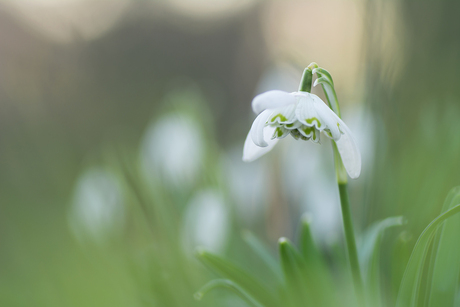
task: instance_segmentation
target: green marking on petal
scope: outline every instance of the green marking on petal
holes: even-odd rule
[[[317,134],[315,130],[313,133],[313,137],[312,137],[315,142],[317,139]]]
[[[272,137],[272,139],[279,138],[283,138],[289,134],[289,131],[288,131],[281,127],[277,127],[274,132],[274,133]]]
[[[344,133],[340,128],[340,124],[338,121],[337,125],[338,129],[341,134],[345,134]]]
[[[284,133],[283,132],[280,128],[278,128],[276,129],[277,137],[282,137]]]
[[[302,125],[300,122],[296,121],[292,123],[288,123],[282,124],[285,129],[289,129],[290,130],[296,129]]]
[[[278,117],[281,122],[286,122],[287,120],[287,118],[283,115],[280,113],[275,116],[271,118],[270,122],[273,123],[275,122]]]
[[[315,120],[317,123],[317,127],[319,128],[321,127],[321,123],[319,119],[315,117],[310,118],[306,119],[306,122],[311,125]]]
[[[300,128],[306,135],[310,135],[310,134],[315,132],[316,129],[313,127],[303,126]]]
[[[291,130],[290,133],[292,137],[296,140],[302,139],[300,140],[308,141],[309,139],[310,138],[306,137],[300,133],[296,128],[295,130]]]

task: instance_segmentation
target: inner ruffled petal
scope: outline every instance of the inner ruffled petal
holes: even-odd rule
[[[276,129],[275,129],[272,137],[270,138],[272,139],[276,139],[274,138],[281,139],[285,137],[290,134],[290,130],[286,129],[283,127],[276,127]]]
[[[295,104],[292,104],[282,108],[278,108],[274,109],[267,123],[271,125],[276,125],[276,126],[289,124],[293,124],[296,120],[295,112],[296,106]]]
[[[311,127],[304,125],[297,129],[301,135],[312,141],[317,143],[320,142],[320,131],[318,130],[314,127],[313,126]]]
[[[297,120],[300,121],[303,125],[311,127],[315,127],[317,129],[322,130],[326,127],[322,121],[321,117],[318,113],[315,106],[313,99],[309,96],[303,97],[300,98],[295,111]]]
[[[290,133],[292,137],[296,140],[303,139],[301,140],[308,141],[308,138],[302,135],[298,130],[299,129],[293,129],[295,130],[290,130]]]
[[[285,128],[290,130],[294,130],[300,127],[301,125],[302,127],[302,123],[298,122],[300,121],[296,121],[293,123],[285,124],[284,126]]]

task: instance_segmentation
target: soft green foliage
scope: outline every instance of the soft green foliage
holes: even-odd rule
[[[241,288],[236,284],[230,280],[226,279],[216,279],[211,281],[207,284],[202,287],[198,292],[194,294],[195,299],[200,300],[210,291],[219,287],[226,288],[232,291],[241,298],[245,301],[252,307],[260,307],[262,306]]]
[[[457,242],[459,238],[460,230],[460,215],[456,215],[448,219],[444,224],[438,236],[433,243],[432,274],[431,287],[427,289],[430,291],[429,302],[429,306],[436,307],[453,306],[458,295],[459,291],[458,287],[459,283],[460,261],[460,246]],[[450,191],[443,207],[442,212],[446,212],[455,206],[460,205],[460,186]]]
[[[439,304],[446,305],[446,302],[454,302],[458,288],[458,262],[460,258],[456,257],[455,249],[453,252],[454,262],[450,258],[449,251],[445,252],[445,243],[458,245],[451,241],[446,242],[444,238],[448,238],[452,235],[451,230],[455,234],[456,229],[451,226],[442,229],[442,233],[439,238],[440,242],[435,242],[434,249],[438,248],[437,252],[433,254],[431,261],[435,261],[434,269],[436,273],[433,276],[433,284],[428,286],[425,290],[420,292],[421,283],[426,282],[423,277],[425,261],[429,252],[430,245],[437,231],[447,219],[460,212],[460,206],[459,202],[460,196],[460,190],[457,188],[450,192],[443,207],[444,212],[437,218],[430,223],[420,236],[415,246],[405,272],[400,288],[396,305],[397,307],[410,306],[419,306],[427,297],[424,291],[432,292],[433,297],[430,301],[438,306],[439,289],[445,289],[446,293],[440,300]],[[446,270],[446,266],[451,273],[445,277],[452,276],[449,281],[444,281],[440,282],[439,278],[440,270]],[[449,261],[440,264],[440,261],[445,261],[447,256]],[[449,288],[454,290],[449,291]]]
[[[331,271],[321,251],[312,239],[310,227],[311,220],[306,216],[301,220],[300,239],[300,252],[287,238],[280,238],[279,243],[280,260],[277,267],[269,252],[255,236],[245,232],[245,239],[256,253],[272,272],[274,278],[278,277],[279,268],[283,273],[284,277],[279,289],[280,297],[273,297],[255,276],[218,256],[202,251],[198,255],[201,260],[222,276],[235,283],[235,285],[216,281],[212,287],[225,285],[247,300],[251,301],[255,300],[263,306],[338,306],[354,306],[358,303],[351,297],[341,296],[346,290],[340,273]],[[420,236],[408,262],[400,286],[396,306],[431,306],[453,306],[458,295],[460,262],[460,248],[454,243],[458,239],[459,227],[460,197],[460,186],[450,192],[443,207],[443,213],[431,223]],[[387,299],[381,294],[386,292],[382,281],[381,247],[384,233],[393,227],[404,225],[403,217],[391,217],[375,223],[364,232],[359,249],[360,263],[364,273],[365,283],[363,304],[367,306],[387,306]],[[395,250],[400,255],[406,250],[407,234],[403,232],[396,238],[397,244]],[[404,261],[405,257],[396,256],[391,259],[395,262]],[[433,255],[428,259],[430,263],[425,263],[431,247]],[[438,230],[439,235],[433,240]],[[342,281],[338,284],[333,279]],[[428,265],[429,271],[424,270]],[[208,291],[201,291],[202,295]],[[397,267],[398,263],[392,264]]]
[[[233,281],[240,286],[257,301],[267,307],[279,305],[279,298],[264,284],[250,273],[227,260],[223,259],[223,258],[203,250],[199,250],[197,255],[200,260],[205,264],[222,276]]]
[[[381,243],[385,231],[392,227],[403,225],[403,217],[391,217],[380,221],[376,222],[368,228],[363,235],[359,249],[359,256],[361,268],[363,273],[365,288],[365,293],[368,302],[372,302],[373,306],[381,306],[381,272],[380,274],[381,264],[380,260],[381,256]]]

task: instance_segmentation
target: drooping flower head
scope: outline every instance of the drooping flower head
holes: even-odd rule
[[[252,102],[253,111],[258,115],[254,121],[245,142],[243,154],[243,161],[249,162],[255,160],[272,149],[278,140],[290,135],[297,140],[311,141],[315,143],[320,143],[321,133],[334,141],[348,175],[352,178],[356,178],[360,175],[361,167],[361,156],[355,141],[349,129],[336,113],[316,95],[310,93],[312,69],[306,69],[299,91],[291,93],[277,90],[269,91],[256,96]],[[307,81],[308,85],[304,86]]]

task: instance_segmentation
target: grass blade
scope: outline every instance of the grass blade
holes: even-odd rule
[[[435,243],[433,253],[434,255],[431,276],[431,285],[430,289],[429,306],[435,307],[454,306],[457,294],[459,280],[460,264],[460,245],[458,241],[458,237],[460,233],[460,216],[455,216],[445,222]],[[455,187],[449,194],[443,207],[443,212],[460,203],[460,187]]]
[[[307,279],[312,277],[307,275],[305,271],[305,265],[300,254],[288,239],[282,237],[279,242],[280,259],[285,278],[287,290],[287,301],[290,306],[298,306],[309,305],[312,299],[308,294],[311,290]]]
[[[211,281],[202,287],[199,291],[194,294],[195,300],[200,300],[210,291],[217,288],[227,288],[233,292],[245,301],[252,307],[265,307],[260,304],[244,290],[236,284],[230,280],[226,279],[217,279]]]
[[[431,242],[436,231],[443,222],[460,211],[460,205],[457,205],[439,216],[428,225],[422,233],[417,241],[406,268],[400,287],[396,304],[396,307],[413,307],[417,305],[418,294],[422,275],[424,262]]]
[[[300,240],[299,244],[301,253],[306,262],[315,267],[320,268],[325,268],[324,258],[313,239],[311,232],[311,227],[310,227],[312,219],[310,215],[306,214],[302,216],[301,223],[301,227]]]
[[[249,231],[243,231],[243,239],[259,257],[265,264],[270,270],[273,274],[274,278],[281,282],[282,280],[282,273],[279,265],[276,260],[271,254],[269,250],[265,247],[264,243],[259,240],[254,234]]]
[[[400,216],[396,217],[391,217],[377,222],[370,226],[363,236],[361,242],[359,250],[358,249],[361,268],[364,276],[366,294],[369,302],[373,302],[373,306],[379,306],[379,302],[381,301],[380,286],[380,252],[381,242],[384,232],[391,227],[400,226],[404,224],[404,219]]]
[[[227,279],[228,279],[237,284],[245,291],[261,304],[268,307],[275,307],[281,305],[277,303],[280,301],[277,296],[273,295],[273,291],[271,291],[267,288],[256,278],[245,270],[239,267],[227,260],[204,250],[197,250],[197,258],[207,266],[220,275]]]

